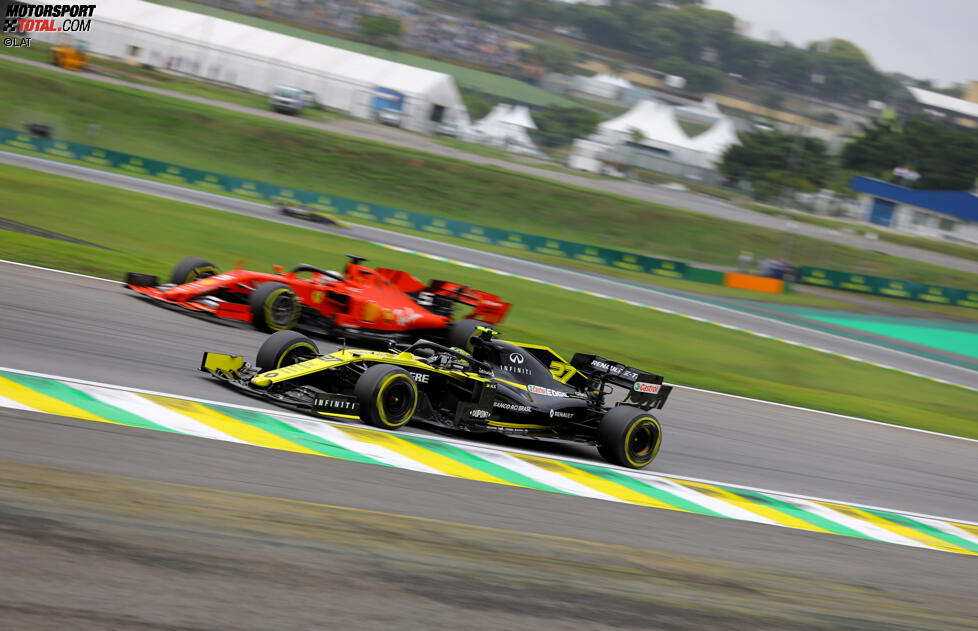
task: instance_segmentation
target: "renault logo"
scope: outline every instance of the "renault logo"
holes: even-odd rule
[[[514,352],[509,355],[509,361],[514,364],[523,364],[525,360],[523,356],[520,353]]]

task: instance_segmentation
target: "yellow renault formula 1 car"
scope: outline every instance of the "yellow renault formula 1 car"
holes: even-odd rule
[[[541,438],[553,438],[593,444],[607,462],[638,469],[651,463],[661,444],[661,427],[650,411],[663,406],[671,391],[662,377],[593,355],[577,353],[569,363],[548,347],[492,339],[494,331],[485,327],[470,338],[465,350],[423,340],[383,352],[345,348],[322,355],[312,340],[291,330],[274,333],[261,346],[253,365],[242,357],[208,352],[203,355],[201,369],[233,388],[291,408],[318,415],[357,418],[370,425],[391,430],[402,427],[413,419],[438,426],[472,433],[499,432]],[[617,403],[605,402],[618,390],[628,393]]]

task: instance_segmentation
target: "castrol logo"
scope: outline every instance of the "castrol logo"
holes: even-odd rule
[[[633,386],[633,391],[649,394],[657,394],[661,388],[660,384],[656,384],[643,382],[635,382]]]

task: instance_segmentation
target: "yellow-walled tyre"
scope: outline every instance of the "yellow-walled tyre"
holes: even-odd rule
[[[299,321],[301,314],[301,305],[292,289],[284,284],[276,282],[268,282],[258,286],[249,298],[249,304],[253,317],[252,322],[257,329],[267,332],[274,332],[292,329]]]
[[[602,457],[613,464],[636,469],[645,467],[654,459],[661,445],[661,428],[656,418],[649,413],[638,408],[627,406],[618,406],[606,412],[598,427],[598,450]]]
[[[378,364],[368,368],[359,378],[355,387],[355,394],[359,407],[359,416],[364,423],[384,429],[397,429],[406,424],[414,414],[417,407],[419,396],[416,384],[408,372],[398,367],[384,364]]]
[[[319,355],[318,345],[306,336],[294,331],[280,331],[270,335],[260,347],[256,357],[256,366],[265,372],[311,359]]]
[[[198,257],[188,257],[177,263],[171,275],[170,283],[177,285],[183,284],[219,274],[218,268],[211,262],[205,259]]]

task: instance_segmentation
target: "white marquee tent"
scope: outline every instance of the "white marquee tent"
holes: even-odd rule
[[[713,168],[720,160],[726,149],[732,145],[739,144],[733,120],[724,116],[706,131],[693,138],[691,142],[692,147],[699,155],[699,166]]]
[[[507,150],[528,155],[542,155],[529,135],[528,129],[537,129],[527,107],[522,105],[514,106],[506,104],[497,104],[485,117],[474,124],[463,133],[463,139],[493,146],[501,147]]]
[[[627,112],[616,118],[601,123],[592,139],[612,145],[636,142],[634,135],[638,134],[640,138],[637,143],[678,159],[686,155],[692,148],[690,139],[679,125],[674,110],[671,106],[650,101],[642,101]]]
[[[80,35],[91,53],[130,60],[264,93],[281,84],[312,92],[321,105],[362,118],[371,117],[374,90],[381,88],[401,93],[404,98],[404,127],[418,131],[432,131],[439,120],[468,121],[468,116],[453,78],[449,75],[361,54],[225,20],[137,0],[98,0],[91,30]],[[59,34],[45,34],[37,39],[56,40]],[[45,0],[35,4],[53,4],[62,0]]]
[[[733,121],[721,113],[714,103],[706,101],[695,109],[715,121],[708,130],[692,138],[688,136],[679,124],[676,114],[677,108],[666,104],[643,100],[621,116],[599,124],[597,131],[584,142],[575,142],[568,164],[580,169],[600,172],[600,157],[609,152],[613,156],[644,160],[643,156],[653,156],[671,163],[687,165],[708,170],[713,169],[725,150],[731,145],[738,142]],[[650,151],[621,153],[627,147],[641,147]]]

